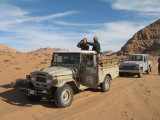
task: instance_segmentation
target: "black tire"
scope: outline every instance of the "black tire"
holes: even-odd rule
[[[119,77],[123,77],[124,75],[124,73],[123,72],[119,72]]]
[[[27,93],[26,92],[27,98],[29,101],[40,101],[41,100],[41,96],[31,95],[30,95]],[[28,82],[30,83],[27,83],[26,88],[30,89],[34,89],[34,84],[33,86],[32,82]]]
[[[71,86],[67,84],[65,84],[65,85],[57,89],[55,93],[54,99],[56,106],[60,108],[64,108],[70,106],[72,104],[73,98],[73,90]]]
[[[101,83],[101,88],[102,92],[106,92],[109,91],[111,84],[111,80],[110,76],[107,75],[104,80],[102,84]]]
[[[140,73],[138,73],[138,77],[141,78],[142,78],[143,72],[143,68],[142,70],[141,68]]]
[[[146,73],[149,74],[150,74],[151,70],[151,68],[149,68]]]

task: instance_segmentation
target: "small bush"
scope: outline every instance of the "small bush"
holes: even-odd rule
[[[11,60],[8,59],[4,60],[4,62],[11,62],[9,61]]]
[[[35,68],[39,68],[38,64],[36,67],[35,65]]]
[[[14,68],[17,70],[21,70],[22,69],[18,67]]]
[[[50,59],[45,58],[47,59],[44,59],[44,61],[48,61]]]
[[[47,64],[47,62],[44,62],[44,61],[39,64]]]
[[[25,87],[27,83],[27,80],[23,79],[19,79],[14,82],[11,82],[10,86],[13,88],[18,87]]]

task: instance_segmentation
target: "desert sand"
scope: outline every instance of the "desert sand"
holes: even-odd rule
[[[70,119],[79,120],[140,120],[160,120],[160,76],[158,76],[158,72],[157,68],[158,64],[157,61],[157,57],[152,57],[153,65],[153,69],[150,75],[144,74],[142,78],[137,78],[137,76],[118,77],[112,81],[111,88],[109,92],[103,93],[98,90],[94,90],[90,89],[78,93],[74,95],[74,99],[72,105],[69,107],[61,109],[56,107],[53,101],[49,101],[45,99],[38,102],[31,102],[27,100],[24,94],[20,92],[19,87],[12,88],[10,83],[12,82],[25,80],[25,76],[31,72],[40,68],[49,66],[51,58],[51,55],[42,55],[19,53],[5,53],[1,52],[0,55],[0,120],[53,120],[72,120]]]

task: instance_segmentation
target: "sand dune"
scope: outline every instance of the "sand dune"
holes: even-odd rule
[[[25,53],[0,53],[0,115],[0,120],[7,120],[11,119],[18,120],[49,120],[53,119],[55,120],[59,120],[63,119],[68,120],[74,119],[75,120],[108,120],[160,120],[160,76],[158,76],[157,65],[157,59],[155,56],[153,59],[153,67],[152,71],[150,75],[144,74],[142,78],[137,78],[137,76],[119,77],[113,80],[110,91],[106,93],[101,93],[100,91],[96,90],[89,89],[78,93],[74,95],[74,100],[71,106],[67,108],[61,109],[56,107],[53,101],[49,101],[45,99],[38,102],[31,102],[27,100],[24,94],[20,93],[19,88],[11,88],[10,85],[11,82],[15,82],[17,80],[24,80],[26,75],[33,71],[43,67],[49,66],[51,58],[51,56],[49,55],[23,54]]]
[[[14,49],[5,45],[1,44],[0,45],[0,52],[7,52],[16,53],[20,53],[20,51]]]

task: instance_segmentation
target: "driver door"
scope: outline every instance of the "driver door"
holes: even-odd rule
[[[82,67],[81,80],[81,84],[88,87],[93,88],[98,88],[98,69],[97,58],[96,60],[97,56],[97,55],[90,54],[92,55],[86,54],[87,55],[83,54],[82,57],[83,61],[82,59]]]

